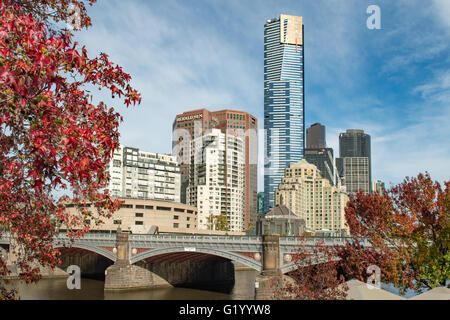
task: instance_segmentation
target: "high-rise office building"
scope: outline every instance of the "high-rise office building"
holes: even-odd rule
[[[385,191],[385,183],[379,180],[376,180],[372,182],[372,192],[378,191],[380,195],[384,195]]]
[[[173,155],[177,156],[177,160],[181,168],[181,202],[187,203],[187,196],[186,192],[191,174],[191,143],[194,139],[202,136],[211,129],[220,129],[221,132],[236,136],[242,139],[244,143],[244,199],[242,203],[244,215],[244,226],[255,225],[258,207],[257,202],[257,172],[258,154],[257,119],[247,112],[226,109],[212,112],[206,109],[199,109],[185,112],[176,116],[173,125],[173,141],[172,145],[173,151]]]
[[[336,158],[336,167],[342,178],[341,182],[345,188],[346,192],[351,193],[357,193],[360,189],[366,193],[371,192],[370,172],[369,157],[345,157],[343,158]]]
[[[338,175],[343,178],[344,184],[348,193],[355,193],[362,189],[365,193],[370,193],[372,188],[371,179],[371,149],[370,136],[365,134],[363,130],[349,129],[345,133],[341,133],[339,137],[339,158],[336,159],[336,167],[338,171]]]
[[[315,165],[321,174],[324,178],[328,179],[331,185],[336,185],[335,178],[334,161],[333,148],[306,148],[304,158],[310,163]]]
[[[264,192],[259,192],[258,195],[258,215],[262,215],[265,214],[264,209]]]
[[[286,170],[281,183],[276,191],[275,198],[275,203],[284,205],[290,209],[294,214],[306,221],[306,228],[312,231],[323,231],[348,232],[348,226],[345,219],[345,207],[348,201],[348,196],[336,187],[331,185],[329,181],[321,176],[320,172],[315,165],[308,163],[304,158],[298,162],[289,166]]]
[[[150,199],[180,202],[180,169],[175,156],[141,151],[137,148],[123,146],[121,145],[114,153],[106,169],[110,177],[108,188],[112,197],[122,197],[140,199]]]
[[[187,204],[198,207],[198,228],[205,230],[212,227],[210,216],[225,215],[230,225],[230,231],[244,231],[245,227],[244,222],[244,194],[245,160],[244,140],[232,134],[222,133],[220,129],[211,129],[201,136],[192,140],[191,156],[192,160],[190,173],[189,184],[187,188]]]
[[[325,126],[324,126],[319,123],[315,123],[308,128],[306,130],[306,148],[326,148],[326,135]]]
[[[302,17],[281,14],[279,18],[268,20],[264,26],[264,113],[265,147],[264,184],[265,200],[264,211],[268,212],[274,205],[274,192],[282,178],[285,168],[303,158],[305,142],[304,137],[305,116],[304,101],[304,42],[303,21]]]
[[[371,146],[370,135],[364,133],[364,130],[354,129],[349,129],[344,133],[340,133],[339,140],[339,155],[342,159],[342,157],[371,157]]]

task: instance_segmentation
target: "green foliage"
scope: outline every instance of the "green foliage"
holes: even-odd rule
[[[222,214],[220,215],[218,215],[215,220],[215,228],[216,230],[225,231],[230,231],[230,226],[226,215]]]

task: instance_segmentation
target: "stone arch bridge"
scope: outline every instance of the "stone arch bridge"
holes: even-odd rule
[[[249,279],[248,274],[269,276],[279,274],[285,274],[297,268],[292,259],[292,255],[302,243],[298,237],[282,237],[274,235],[256,236],[228,236],[206,235],[170,234],[149,235],[145,234],[130,234],[126,232],[117,233],[89,233],[71,243],[69,237],[61,232],[55,239],[55,248],[68,248],[98,255],[108,262],[102,261],[106,269],[105,276],[105,289],[120,289],[142,287],[154,287],[168,285],[182,285],[200,281],[217,283],[232,278],[235,288],[240,278]],[[306,239],[304,243],[311,246],[322,241],[328,246],[344,244],[352,238],[325,238],[315,237]],[[4,233],[0,239],[0,246],[6,247],[10,241],[8,233]],[[246,283],[241,286],[254,288],[255,284]],[[99,265],[99,261],[94,259],[92,263]]]

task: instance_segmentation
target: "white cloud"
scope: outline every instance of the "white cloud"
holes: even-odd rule
[[[439,17],[442,24],[447,27],[450,27],[450,1],[446,0],[433,0],[433,8],[435,11],[437,16]]]
[[[284,2],[269,0],[263,2],[223,1],[203,2],[192,7],[181,1],[157,2],[108,0],[99,2],[90,11],[94,26],[78,36],[86,45],[91,55],[104,50],[133,77],[133,85],[142,93],[143,101],[139,107],[117,108],[125,117],[120,129],[122,143],[153,152],[171,152],[171,127],[175,115],[191,109],[206,108],[213,110],[227,108],[244,110],[253,114],[259,119],[259,127],[263,127],[263,29],[264,21],[281,13],[303,15],[305,27],[306,77],[306,125],[319,121],[327,127],[327,141],[338,157],[338,135],[348,128],[363,129],[372,136],[373,177],[398,183],[407,175],[414,175],[426,169],[443,179],[449,176],[445,164],[450,156],[449,148],[441,141],[449,135],[449,113],[444,104],[450,105],[448,89],[449,74],[442,72],[420,84],[403,89],[418,97],[415,104],[394,103],[366,83],[375,74],[374,62],[377,57],[382,59],[377,68],[382,68],[387,74],[395,72],[400,77],[413,66],[426,60],[431,60],[448,49],[448,34],[422,31],[422,37],[414,37],[415,23],[425,24],[431,16],[438,16],[442,25],[447,26],[450,1],[434,1],[433,8],[425,12],[413,9],[409,2],[399,1],[396,7],[382,6],[382,32],[366,30],[366,10],[368,4],[363,1],[302,1]],[[260,166],[258,184],[261,191],[263,184],[263,167]],[[106,96],[101,96],[114,107],[119,104]],[[394,23],[398,17],[404,18],[403,23]],[[388,14],[391,9],[393,13],[389,25]],[[367,50],[376,47],[376,53]],[[259,149],[264,150],[262,140]]]
[[[206,108],[211,109],[230,108],[241,109],[251,112],[248,108],[257,103],[255,97],[260,90],[258,80],[255,76],[258,72],[258,63],[227,38],[215,27],[205,28],[205,22],[193,19],[196,14],[194,9],[173,2],[159,10],[172,12],[166,15],[152,11],[150,7],[141,3],[131,6],[128,2],[108,1],[107,4],[99,3],[94,19],[94,26],[80,36],[91,54],[102,51],[107,52],[113,60],[133,76],[133,84],[142,94],[142,105],[125,110],[118,109],[124,116],[124,121],[121,125],[121,142],[155,152],[171,152],[171,127],[176,114],[193,109]],[[115,17],[113,21],[107,18],[118,12],[124,13]],[[111,105],[118,105],[113,100]]]
[[[418,94],[419,92],[424,99],[431,99],[435,101],[438,101],[450,104],[450,70],[445,70],[447,71],[442,72],[435,78],[430,82],[417,87],[412,91]]]

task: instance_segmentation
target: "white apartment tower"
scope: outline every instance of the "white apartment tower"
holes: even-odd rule
[[[244,200],[245,156],[244,145],[243,140],[236,136],[231,134],[222,133],[220,129],[207,130],[204,135],[193,140],[191,150],[191,158],[190,183],[187,189],[187,204],[198,207],[198,213],[197,224],[199,229],[208,229],[208,217],[211,215],[217,216],[221,214],[225,214],[230,226],[230,231],[244,231]]]
[[[180,169],[176,161],[176,157],[167,154],[163,154],[144,152],[136,148],[121,146],[114,153],[112,159],[107,167],[107,171],[110,175],[109,189],[112,197],[122,197],[138,199],[150,199],[180,202],[180,190],[181,182]]]

